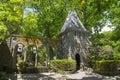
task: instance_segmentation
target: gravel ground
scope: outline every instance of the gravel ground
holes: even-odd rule
[[[9,80],[120,80],[120,75],[116,76],[103,76],[99,74],[89,72],[81,71],[77,71],[76,73],[72,74],[64,74],[52,73],[54,72],[50,73],[51,72],[46,73],[34,74],[8,74],[3,77],[9,78]]]

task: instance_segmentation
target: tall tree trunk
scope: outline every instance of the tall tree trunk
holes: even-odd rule
[[[52,45],[51,47],[49,42],[46,43],[50,46],[46,47],[48,48],[48,54],[50,58],[50,60],[53,59],[53,52]],[[51,39],[50,28],[50,26],[48,25],[46,25],[45,32],[45,36],[50,39]]]

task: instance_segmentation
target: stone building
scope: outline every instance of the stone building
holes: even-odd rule
[[[77,67],[80,68],[80,64],[82,66],[83,64],[83,66],[87,65],[87,64],[89,57],[89,53],[88,49],[89,47],[88,32],[85,28],[82,23],[79,19],[75,11],[70,11],[68,14],[68,15],[64,24],[58,37],[60,38],[59,49],[59,51],[62,53],[58,54],[59,59],[60,58],[68,58],[75,59],[77,62]]]
[[[17,63],[19,60],[23,60],[27,62],[31,62],[28,64],[31,64],[32,62],[33,66],[37,66],[38,60],[38,48],[44,46],[46,49],[46,54],[50,54],[49,53],[48,49],[49,47],[50,46],[54,46],[56,43],[55,41],[47,39],[41,38],[30,36],[16,35],[14,34],[12,35],[0,44],[0,71],[5,71],[9,72],[9,71],[11,72],[12,70],[12,72],[17,70]],[[27,61],[29,60],[31,60],[27,58],[32,56],[33,61],[32,59],[32,61]],[[30,54],[30,49],[32,52],[32,54]],[[48,43],[50,45],[48,47],[48,45]]]

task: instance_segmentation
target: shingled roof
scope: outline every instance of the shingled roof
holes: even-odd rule
[[[87,32],[87,31],[80,20],[75,11],[69,11],[68,15],[62,28],[60,34],[61,35],[71,31],[76,31]]]

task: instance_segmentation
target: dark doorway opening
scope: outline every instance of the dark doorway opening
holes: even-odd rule
[[[75,55],[76,65],[76,70],[79,70],[80,68],[80,55],[78,54]]]

